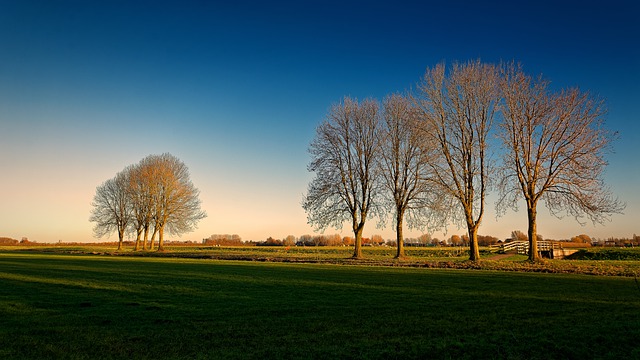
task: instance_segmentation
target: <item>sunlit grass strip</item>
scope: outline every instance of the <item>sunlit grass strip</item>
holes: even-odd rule
[[[300,247],[287,249],[286,247],[182,247],[168,248],[166,252],[134,252],[131,248],[116,252],[114,248],[78,247],[60,247],[25,249],[18,247],[7,247],[4,251],[0,248],[0,258],[5,254],[24,254],[24,256],[47,256],[51,253],[78,255],[92,254],[97,261],[105,261],[111,257],[137,258],[141,259],[154,258],[176,258],[210,260],[236,260],[270,262],[322,263],[348,265],[445,268],[506,271],[564,273],[636,277],[640,277],[640,260],[630,260],[640,253],[637,249],[591,249],[588,254],[598,254],[599,258],[624,259],[628,260],[549,260],[539,263],[526,262],[526,256],[516,255],[499,260],[491,260],[492,253],[486,252],[481,262],[469,262],[464,252],[459,249],[441,248],[412,248],[406,252],[410,255],[401,260],[393,259],[393,250],[386,248],[364,248],[364,259],[357,260],[351,259],[351,250],[347,247]]]

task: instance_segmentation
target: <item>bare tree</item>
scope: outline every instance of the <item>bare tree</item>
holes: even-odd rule
[[[192,185],[187,167],[178,159],[169,153],[161,155],[151,155],[141,160],[139,164],[127,167],[114,178],[107,181],[97,188],[90,220],[97,223],[94,229],[96,236],[101,237],[115,230],[118,230],[120,241],[119,250],[125,233],[128,229],[136,234],[135,250],[139,250],[141,236],[144,232],[143,249],[147,249],[148,232],[153,228],[150,248],[152,249],[156,233],[159,237],[159,250],[163,250],[164,231],[177,235],[191,231],[196,227],[198,221],[207,216],[200,208],[199,191]]]
[[[310,184],[302,206],[307,213],[309,223],[323,231],[330,225],[340,229],[345,221],[350,221],[355,238],[354,258],[361,258],[362,234],[366,220],[378,209],[375,200],[378,182],[375,161],[379,149],[378,116],[379,107],[376,101],[368,100],[360,102],[347,97],[342,102],[332,106],[326,120],[317,128],[316,135],[310,146],[309,151],[312,157],[308,170],[317,174]]]
[[[505,148],[503,173],[500,184],[501,199],[498,204],[500,209],[509,206],[517,210],[517,200],[523,196],[527,207],[528,221],[529,260],[534,261],[539,259],[537,248],[537,204],[541,198],[553,215],[560,217],[565,213],[579,219],[585,216],[595,223],[603,223],[612,214],[621,212],[625,206],[616,199],[605,185],[602,176],[607,163],[604,158],[615,135],[604,127],[604,102],[576,89],[551,92],[548,88],[548,82],[540,78],[534,80],[523,72],[521,67],[510,64],[502,67],[501,86],[504,99],[504,120],[501,125],[501,137]]]
[[[528,236],[521,231],[519,230],[515,230],[511,232],[511,240],[516,241],[526,241],[528,240]]]
[[[146,214],[144,221],[144,231],[143,250],[153,250],[153,247],[155,236],[158,230],[155,226],[155,221],[158,191],[158,186],[155,180],[158,176],[158,172],[154,165],[154,157],[148,156],[140,161],[138,165],[139,173],[141,184],[141,190],[143,193],[143,198],[147,205]],[[152,235],[148,245],[150,231]]]
[[[381,168],[381,177],[385,189],[386,199],[385,203],[393,210],[396,235],[397,258],[404,258],[403,231],[403,225],[406,215],[409,228],[423,228],[428,221],[436,218],[432,215],[441,212],[431,212],[438,197],[431,186],[431,182],[427,181],[430,162],[434,152],[434,147],[429,143],[423,143],[416,130],[417,121],[416,112],[409,99],[400,95],[393,95],[384,99],[380,129],[381,135],[379,163]]]
[[[424,134],[426,143],[433,142],[439,150],[439,157],[431,163],[432,180],[448,198],[459,203],[461,211],[450,214],[455,221],[466,224],[470,241],[470,260],[475,261],[479,260],[477,232],[485,211],[485,199],[489,186],[489,172],[492,167],[492,161],[488,151],[488,137],[494,121],[499,100],[495,66],[477,61],[460,64],[454,64],[449,72],[445,72],[445,66],[441,64],[427,70],[422,80],[418,85],[415,101],[421,110],[425,127]]]
[[[176,235],[191,231],[196,227],[198,221],[206,217],[206,213],[200,209],[199,191],[191,182],[188,169],[185,164],[173,155],[167,153],[160,155],[151,155],[143,160],[153,168],[152,186],[154,189],[151,193],[154,200],[154,234],[152,238],[152,243],[157,229],[158,237],[158,251],[164,251],[163,245],[165,228],[170,233]]]
[[[135,251],[139,250],[142,236],[144,233],[143,249],[147,251],[148,236],[155,212],[153,176],[152,168],[142,161],[138,164],[126,167],[125,171],[129,172],[129,184],[130,197],[133,207],[133,220],[131,226],[133,231],[136,235]]]
[[[90,221],[96,223],[93,230],[96,237],[100,238],[117,230],[119,242],[118,245],[118,250],[122,249],[123,238],[129,224],[133,218],[133,207],[130,199],[129,184],[129,173],[126,171],[122,171],[113,178],[106,181],[96,188],[96,193],[93,200]]]

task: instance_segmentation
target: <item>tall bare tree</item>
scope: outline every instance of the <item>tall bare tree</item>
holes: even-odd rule
[[[144,219],[144,227],[143,250],[153,250],[156,236],[158,233],[158,223],[157,219],[160,188],[159,181],[162,175],[159,164],[159,155],[149,155],[141,160],[136,166],[137,172],[137,178],[141,199],[146,206],[146,211]]]
[[[317,129],[316,136],[310,146],[309,151],[312,157],[308,170],[315,173],[315,177],[308,186],[308,191],[303,202],[303,207],[307,213],[309,223],[323,231],[330,225],[340,229],[345,221],[350,221],[355,238],[354,258],[361,258],[362,234],[366,220],[378,210],[375,198],[378,192],[378,183],[375,160],[379,150],[378,114],[380,105],[374,100],[365,100],[361,102],[347,97],[340,103],[332,106],[326,119]]]
[[[429,163],[434,155],[434,147],[429,143],[424,143],[417,131],[417,120],[416,112],[409,99],[400,95],[393,95],[386,98],[383,103],[383,113],[381,117],[380,134],[380,149],[379,161],[381,168],[381,177],[385,190],[386,203],[393,209],[397,249],[396,258],[404,257],[404,247],[403,226],[406,214],[408,226],[414,228],[423,228],[428,221],[435,219],[434,214],[440,213],[433,210],[438,197],[428,180],[429,172]]]
[[[499,96],[495,66],[477,61],[472,61],[462,64],[454,64],[448,74],[443,64],[428,69],[418,86],[415,98],[416,104],[422,111],[422,117],[425,126],[424,135],[426,143],[433,142],[439,150],[439,157],[430,164],[434,183],[439,186],[444,195],[459,203],[461,211],[452,213],[453,219],[466,225],[470,241],[470,260],[475,261],[479,260],[477,232],[485,210],[485,199],[489,186],[489,172],[492,167],[492,161],[488,149],[489,136],[497,111]]]
[[[188,169],[184,163],[171,154],[166,153],[161,155],[151,155],[142,161],[152,167],[152,189],[151,193],[154,200],[154,236],[156,229],[158,234],[158,251],[164,251],[164,234],[165,230],[174,235],[179,235],[193,230],[196,226],[198,221],[206,217],[206,213],[200,209],[199,191],[191,182]]]
[[[131,226],[136,235],[135,251],[139,250],[142,236],[144,233],[143,249],[147,251],[148,234],[152,223],[155,210],[155,206],[153,192],[153,180],[151,170],[142,160],[139,164],[129,166],[125,169],[130,173],[129,180],[129,184],[130,197],[133,207],[133,220]]]
[[[539,259],[537,248],[537,202],[542,199],[553,215],[560,216],[565,213],[579,219],[585,216],[595,223],[601,223],[615,213],[619,213],[625,208],[605,185],[602,177],[606,165],[605,154],[610,151],[610,144],[616,135],[604,127],[605,102],[575,88],[552,93],[548,88],[548,82],[540,78],[534,80],[523,72],[521,66],[510,64],[502,67],[501,85],[504,101],[504,120],[501,125],[501,138],[505,149],[503,174],[499,185],[501,196],[498,207],[510,206],[517,210],[517,200],[523,197],[527,206],[529,250],[529,260],[534,261]]]
[[[106,181],[96,188],[96,193],[93,200],[90,221],[96,223],[93,230],[96,237],[100,238],[117,230],[119,240],[118,245],[118,250],[122,250],[122,245],[125,233],[130,223],[133,219],[133,207],[130,199],[129,184],[129,174],[126,170],[118,173],[115,177]]]

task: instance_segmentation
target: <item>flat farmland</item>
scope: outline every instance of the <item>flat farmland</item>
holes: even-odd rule
[[[74,359],[349,358],[381,359],[398,358],[470,359],[475,358],[515,359],[584,358],[619,359],[640,358],[640,288],[635,277],[480,270],[313,263],[295,263],[260,261],[236,261],[201,258],[69,254],[65,253],[36,251],[0,251],[0,359]]]

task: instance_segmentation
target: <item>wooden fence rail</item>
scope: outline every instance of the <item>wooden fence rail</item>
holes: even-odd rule
[[[505,252],[516,250],[518,254],[527,255],[529,250],[529,245],[528,241],[515,241],[507,243],[501,245],[499,249]],[[538,241],[537,246],[539,251],[550,251],[560,248],[560,245],[557,243],[552,241],[548,241],[542,240],[544,241]]]

